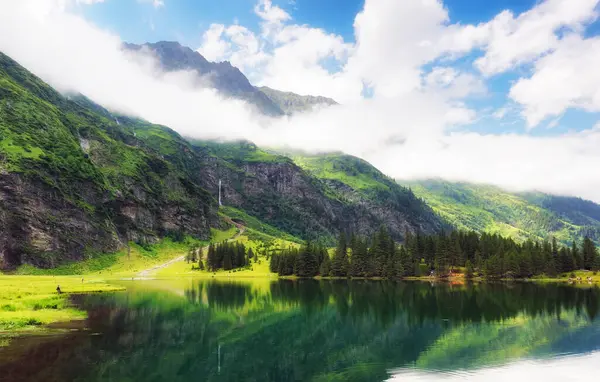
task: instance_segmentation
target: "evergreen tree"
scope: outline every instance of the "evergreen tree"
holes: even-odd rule
[[[485,261],[484,270],[486,277],[491,278],[498,278],[502,276],[502,266],[500,257],[497,255],[492,255],[489,259]]]
[[[597,253],[595,245],[589,237],[585,237],[582,250],[583,261],[585,269],[590,270],[594,268],[596,260]]]
[[[230,270],[233,268],[232,259],[232,252],[228,250],[224,250],[224,247],[222,251],[223,256],[222,267],[225,270]]]
[[[312,277],[316,276],[318,272],[318,268],[317,255],[315,249],[316,249],[312,243],[308,242],[307,244],[300,249],[297,259],[296,268],[296,274],[300,277]]]
[[[325,255],[322,262],[320,266],[319,273],[320,275],[325,277],[330,275],[331,269],[331,262],[330,258],[328,254],[325,254]]]
[[[217,264],[216,253],[215,248],[213,244],[210,244],[208,249],[207,260],[207,267],[209,271],[215,271],[217,268]]]
[[[331,262],[331,275],[335,277],[346,277],[348,274],[349,263],[348,260],[348,253],[345,234],[342,232],[339,237],[338,244]]]
[[[350,271],[349,273],[351,277],[365,277],[367,273],[367,262],[368,264],[367,254],[368,252],[366,243],[359,238],[353,235],[351,242],[351,250],[352,254],[350,267]]]
[[[582,256],[578,246],[577,245],[575,241],[572,242],[571,250],[572,256],[574,260],[574,263],[575,269],[582,269],[584,268],[584,264]]]
[[[472,279],[474,276],[474,271],[473,266],[470,260],[467,260],[465,264],[465,278],[468,279]]]

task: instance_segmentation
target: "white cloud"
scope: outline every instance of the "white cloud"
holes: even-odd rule
[[[89,5],[97,3],[102,3],[105,1],[103,0],[74,0],[79,4],[84,4]]]
[[[208,61],[221,61],[225,57],[230,54],[231,44],[221,38],[225,30],[225,26],[221,24],[211,24],[210,28],[203,34],[202,46],[198,50]]]
[[[488,35],[482,40],[485,44],[485,55],[477,60],[475,64],[482,72],[488,75],[496,74],[505,71],[523,63],[534,61],[543,54],[555,49],[561,39],[560,34],[564,34],[566,30],[575,31],[581,31],[584,25],[597,17],[596,8],[600,0],[545,0],[532,9],[515,17],[511,11],[504,11],[498,15],[490,22],[479,26],[480,33]]]
[[[279,7],[273,5],[271,0],[259,0],[257,4],[254,9],[255,13],[263,20],[268,23],[272,24],[281,25],[282,23],[291,19],[291,16],[285,11]]]
[[[441,93],[450,99],[461,99],[473,95],[484,95],[486,92],[486,87],[482,80],[476,76],[468,73],[462,73],[455,69],[450,67],[434,67],[424,78],[424,86],[429,90],[433,92]]]
[[[150,3],[152,4],[154,8],[159,8],[164,6],[165,5],[164,0],[136,0],[140,3]],[[85,1],[96,1],[94,0],[82,0]],[[101,0],[99,1],[103,1],[105,0]]]
[[[288,146],[313,150],[340,150],[365,158],[391,176],[402,178],[444,177],[448,179],[491,183],[516,189],[533,189],[586,197],[600,202],[600,177],[590,176],[600,165],[600,129],[551,137],[538,137],[510,134],[482,134],[456,131],[458,127],[472,122],[479,116],[462,102],[462,97],[485,94],[485,86],[476,75],[453,68],[446,62],[426,71],[423,66],[445,56],[463,54],[479,44],[485,36],[478,27],[449,24],[447,13],[439,1],[425,0],[408,2],[368,0],[356,21],[357,44],[348,44],[341,37],[310,26],[292,24],[269,2],[264,1],[259,9],[265,22],[270,22],[269,34],[254,33],[239,25],[212,25],[200,51],[213,58],[249,62],[247,70],[255,70],[266,84],[303,93],[333,95],[345,104],[277,120],[253,115],[242,102],[222,99],[213,91],[190,87],[192,73],[181,72],[157,75],[157,65],[150,56],[132,56],[121,51],[119,37],[97,27],[60,5],[61,0],[23,0],[18,2],[0,1],[0,49],[59,89],[79,91],[108,107],[129,112],[171,127],[183,134],[203,138],[247,138],[261,145]],[[593,41],[563,39],[554,51],[536,63],[536,73],[514,88],[510,96],[536,113],[550,113],[549,105],[567,108],[574,104],[589,108],[595,101],[594,88],[599,88],[591,68],[598,65],[594,55],[600,50]],[[566,86],[567,96],[540,105],[535,99],[550,94],[552,86],[560,87],[561,81],[552,82],[545,70],[557,70],[564,63],[575,66],[575,57],[583,51],[590,66],[576,66],[575,71],[591,82],[583,96]],[[371,100],[360,97],[364,82],[373,87],[375,95]],[[339,60],[340,67],[330,73],[323,60]],[[533,91],[545,81],[549,84],[541,95]],[[562,82],[576,80],[568,70]],[[577,79],[575,87],[580,89],[585,81]]]
[[[572,35],[562,40],[555,51],[538,60],[535,65],[531,78],[522,78],[510,89],[510,97],[523,106],[523,114],[530,127],[534,127],[548,117],[562,115],[568,108],[575,108],[590,111],[600,111],[600,73],[598,69],[600,65],[600,37],[584,39],[576,35]]]

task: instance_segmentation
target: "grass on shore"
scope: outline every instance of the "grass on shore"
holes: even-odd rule
[[[114,277],[125,277],[132,276],[144,270],[186,254],[189,248],[193,244],[207,245],[209,243],[187,237],[184,241],[178,242],[166,238],[155,244],[144,247],[134,243],[130,243],[130,251],[125,248],[115,253],[109,254],[100,254],[92,258],[76,262],[67,263],[51,269],[42,269],[26,264],[18,268],[14,275],[52,275],[56,276],[65,275],[95,275],[107,278]],[[220,242],[233,237],[237,231],[236,227],[232,227],[226,230],[211,229],[212,242]]]
[[[174,263],[169,266],[159,270],[155,275],[160,278],[171,277],[179,277],[183,276],[187,277],[210,278],[276,278],[277,274],[270,272],[269,267],[269,261],[265,256],[260,254],[265,250],[270,250],[273,248],[284,248],[290,246],[296,246],[299,244],[268,236],[270,240],[267,248],[265,248],[265,242],[254,240],[250,238],[254,236],[249,228],[246,234],[239,237],[235,240],[242,243],[248,248],[251,248],[253,252],[257,257],[252,261],[249,268],[238,269],[229,271],[220,270],[215,272],[210,272],[206,270],[193,269],[198,265],[183,261]],[[264,237],[269,235],[262,234]]]
[[[123,287],[110,285],[100,280],[89,279],[79,276],[0,276],[0,336],[16,332],[31,331],[40,331],[43,326],[52,323],[84,319],[87,314],[70,306],[68,297],[70,294],[100,292],[123,290]],[[58,294],[56,289],[59,284],[63,294]]]

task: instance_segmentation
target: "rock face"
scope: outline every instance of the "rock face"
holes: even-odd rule
[[[195,147],[205,158],[212,157],[211,168],[203,170],[214,175],[204,177],[203,186],[212,193],[217,193],[219,177],[223,181],[224,203],[239,208],[284,231],[303,238],[320,238],[327,237],[331,239],[341,231],[369,236],[384,224],[395,239],[402,240],[406,232],[432,233],[446,227],[434,212],[407,189],[402,188],[390,180],[380,180],[390,187],[370,193],[363,190],[356,190],[342,182],[323,178],[298,166],[291,158],[265,153],[251,143],[243,142],[218,144],[194,142]],[[344,155],[340,160],[351,167],[357,158]],[[373,172],[384,176],[369,164],[362,161]]]
[[[146,50],[153,53],[157,58],[165,71],[192,70],[198,74],[196,85],[200,87],[210,87],[216,89],[226,96],[237,98],[246,101],[250,104],[255,106],[263,113],[270,116],[280,116],[284,114],[282,110],[262,92],[254,87],[239,69],[226,62],[213,63],[207,60],[199,53],[176,42],[161,41],[156,43],[148,43],[140,45],[125,43],[125,48],[132,51]]]
[[[116,228],[107,217],[92,213],[69,203],[55,190],[41,182],[14,174],[0,174],[0,266],[4,268],[21,263],[29,263],[41,266],[51,267],[66,259],[81,259],[85,253],[117,250],[123,245],[118,236]],[[96,194],[93,185],[89,185],[87,198],[91,201],[95,199],[102,200],[101,194]]]
[[[0,265],[4,268],[28,263],[43,267],[52,267],[64,261],[82,259],[100,252],[113,252],[124,246],[127,242],[150,243],[161,237],[191,235],[201,238],[209,238],[211,226],[217,226],[216,202],[201,186],[187,178],[186,174],[138,139],[130,127],[121,125],[91,109],[63,97],[6,56],[0,53],[0,142]]]

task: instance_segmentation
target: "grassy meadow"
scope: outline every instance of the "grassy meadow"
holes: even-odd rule
[[[46,325],[58,322],[63,322],[81,319],[85,319],[85,313],[71,307],[69,303],[68,295],[80,293],[109,292],[123,290],[123,287],[111,285],[101,280],[86,276],[8,276],[2,275],[0,279],[0,336],[17,331],[21,332],[40,331]],[[63,293],[59,294],[56,289],[58,285]]]

